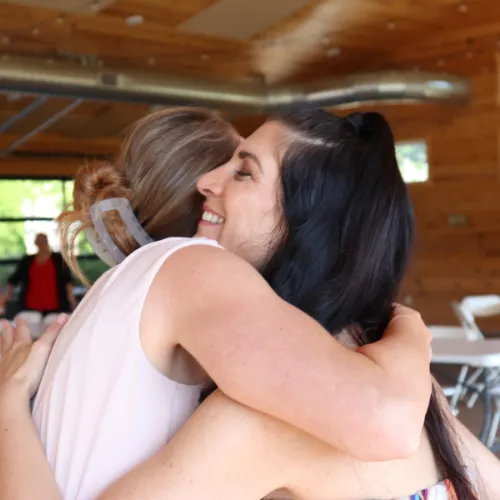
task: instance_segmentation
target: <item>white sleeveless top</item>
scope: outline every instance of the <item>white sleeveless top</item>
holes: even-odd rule
[[[151,284],[165,260],[176,251],[186,246],[199,244],[219,246],[215,241],[199,238],[170,238],[141,247],[119,265],[105,273],[90,290],[64,327],[53,349],[34,404],[33,417],[49,462],[65,500],[93,500],[108,486],[132,468],[152,455],[166,444],[197,407],[201,386],[188,386],[169,380],[151,365],[140,344],[139,327],[143,305]]]

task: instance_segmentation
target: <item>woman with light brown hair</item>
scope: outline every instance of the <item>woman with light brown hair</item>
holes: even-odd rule
[[[228,398],[294,426],[361,460],[385,460],[406,457],[418,449],[431,388],[429,334],[418,314],[404,309],[390,321],[393,308],[384,303],[380,311],[382,340],[353,350],[345,347],[324,328],[321,314],[316,321],[299,309],[318,316],[308,305],[309,292],[292,306],[287,301],[287,286],[305,283],[293,269],[300,262],[307,267],[316,262],[290,253],[285,267],[279,265],[287,232],[281,210],[277,177],[268,178],[259,159],[251,152],[239,149],[235,161],[229,161],[240,139],[231,127],[213,112],[194,108],[164,110],[144,118],[133,129],[115,165],[87,166],[75,178],[74,209],[60,216],[65,254],[71,262],[78,232],[83,230],[104,260],[118,264],[99,279],[66,324],[52,352],[34,404],[33,415],[46,455],[65,499],[95,498],[111,483],[162,448],[194,411],[202,388],[211,378]],[[0,422],[6,424],[20,454],[29,448],[23,440],[33,440],[33,427],[17,403],[0,403]],[[38,498],[42,490],[37,480],[17,482],[0,471],[0,492],[15,491],[19,498]],[[222,193],[209,197],[199,178],[221,164],[226,176]],[[31,441],[31,453],[22,466],[43,475],[48,472],[42,452]],[[33,387],[33,380],[14,391],[16,376],[0,378],[0,393],[19,394]],[[196,181],[207,200],[202,211]],[[6,372],[12,360],[7,354],[0,362]],[[276,155],[285,136],[275,135]],[[223,196],[228,205],[223,209],[216,196]],[[10,471],[16,470],[16,459],[10,457]],[[11,449],[9,439],[0,446]],[[271,287],[280,288],[278,296]]]

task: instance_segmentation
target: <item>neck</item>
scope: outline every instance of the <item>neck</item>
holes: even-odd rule
[[[51,250],[50,249],[47,249],[43,250],[39,250],[37,254],[37,259],[42,260],[48,259],[49,258],[51,254]]]

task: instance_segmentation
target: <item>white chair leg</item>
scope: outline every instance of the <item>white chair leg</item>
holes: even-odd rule
[[[492,448],[495,443],[497,435],[499,424],[500,426],[500,400],[495,400],[496,409],[492,419],[490,430],[487,437],[486,443],[485,443],[488,448]]]
[[[450,400],[450,406],[452,411],[455,415],[458,413],[457,406],[458,402],[463,390],[463,385],[465,381],[469,367],[465,365],[461,367],[461,368],[457,382],[455,392],[452,396]]]
[[[465,384],[467,387],[472,385],[475,384],[478,379],[482,374],[484,370],[483,368],[479,368],[475,370],[475,371],[469,378],[466,382],[466,384]]]
[[[485,383],[481,382],[473,387],[474,390],[472,394],[467,403],[467,406],[470,410],[474,406],[483,390],[485,389]],[[486,382],[488,385],[490,387],[494,385],[495,381],[498,377],[498,370],[494,369],[490,369],[486,379]]]

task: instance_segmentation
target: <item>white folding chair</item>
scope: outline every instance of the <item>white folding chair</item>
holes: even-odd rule
[[[477,297],[466,297],[460,302],[452,302],[451,306],[459,322],[465,333],[467,340],[474,341],[484,340],[484,336],[476,323],[475,318],[477,315],[475,311],[479,310],[479,301],[477,301]]]
[[[495,444],[497,440],[497,435],[500,424],[500,385],[498,385],[490,390],[490,395],[492,396],[495,409],[492,419],[490,429],[485,443],[487,447],[491,449]]]
[[[488,294],[490,295],[483,295],[467,296],[459,303],[453,303],[452,306],[463,328],[467,331],[469,340],[474,341],[484,341],[484,336],[476,322],[476,318],[496,316],[500,314],[500,295]],[[467,403],[467,408],[472,408],[475,404],[479,396],[486,386],[484,382],[477,383],[477,381],[484,372],[483,368],[476,369],[470,377],[466,380],[465,379],[468,367],[462,367],[458,383],[463,382],[463,389],[460,396],[465,397],[468,389],[473,388],[472,392]],[[489,370],[487,380],[488,385],[494,385],[499,378],[500,371],[500,367]]]
[[[429,325],[428,328],[431,332],[433,339],[444,339],[448,340],[461,339],[468,338],[467,332],[464,328],[459,326],[437,325]]]

